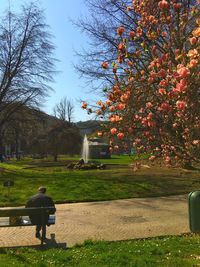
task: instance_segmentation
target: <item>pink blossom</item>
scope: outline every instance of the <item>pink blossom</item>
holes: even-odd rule
[[[147,118],[143,118],[141,122],[143,124],[141,125],[147,126],[148,123]]]
[[[171,105],[170,107],[169,103],[165,102],[163,102],[160,107],[162,109],[160,110],[166,111],[170,111],[171,109]]]
[[[181,8],[182,4],[180,3],[174,3],[173,6],[175,10],[177,10]]]
[[[101,64],[102,68],[107,69],[108,69],[109,65],[109,63],[108,62],[104,62]]]
[[[86,102],[83,102],[81,107],[83,108],[81,109],[87,109],[87,105],[88,106]]]
[[[163,79],[163,80],[160,81],[159,86],[164,87],[168,85],[168,82],[167,81]]]
[[[150,132],[149,131],[145,131],[144,134],[144,136],[148,137],[150,134]]]
[[[169,7],[169,3],[165,0],[161,0],[158,4],[159,8],[162,9],[168,9]]]
[[[130,94],[126,93],[124,94],[120,97],[120,99],[122,102],[126,102],[130,96]]]
[[[154,127],[156,125],[155,122],[151,121],[149,121],[148,124],[149,127]]]
[[[183,110],[187,107],[187,103],[185,101],[181,101],[179,100],[176,102],[176,106],[178,110]]]
[[[110,100],[106,100],[106,105],[109,106],[110,106],[112,102]]]
[[[191,39],[190,37],[190,41],[191,45],[193,45],[197,42],[197,38],[196,37],[192,37]]]
[[[165,157],[165,162],[169,163],[171,160],[172,159],[168,156]]]
[[[125,30],[126,29],[122,26],[121,26],[117,28],[117,33],[120,37],[122,35]]]
[[[111,111],[115,111],[115,106],[110,106],[109,109]]]
[[[124,134],[121,132],[120,131],[117,135],[118,139],[123,139],[124,138]]]
[[[147,108],[151,109],[153,106],[151,102],[147,102],[146,105]]]
[[[111,117],[109,118],[110,122],[115,122],[115,118],[113,117]]]
[[[162,69],[158,72],[158,76],[162,78],[165,78],[166,76],[166,71],[163,69]]]
[[[110,132],[112,133],[110,134],[114,134],[113,135],[117,133],[117,129],[115,128],[111,128]]]
[[[139,111],[139,113],[144,113],[145,109],[143,108],[142,107]]]
[[[111,147],[109,147],[109,151],[112,153],[113,152],[113,148]]]
[[[180,82],[181,83],[177,83],[176,87],[172,89],[174,92],[179,92],[177,93],[185,92],[186,86],[186,85]]]
[[[198,60],[196,59],[191,59],[188,65],[190,67],[188,68],[193,68],[197,66],[198,62]]]
[[[182,67],[178,69],[177,72],[179,75],[180,76],[183,78],[186,78],[190,73],[189,69],[185,67]]]
[[[140,144],[141,143],[141,139],[140,138],[136,138],[135,141],[136,144]]]
[[[154,113],[150,112],[147,117],[147,119],[152,119],[153,118],[153,114]]]
[[[153,155],[149,157],[150,162],[151,161],[155,160],[156,157]]]
[[[193,49],[189,50],[189,51],[187,55],[188,57],[192,59],[193,58],[199,57],[198,56],[199,54],[197,49]]]
[[[197,145],[200,143],[200,140],[193,140],[192,144]]]
[[[118,109],[119,110],[124,110],[126,106],[124,103],[120,103],[120,105],[119,103],[117,107]]]
[[[164,95],[166,94],[166,90],[163,88],[159,88],[159,94]]]
[[[133,128],[131,127],[129,127],[128,130],[129,133],[132,133],[133,132]]]

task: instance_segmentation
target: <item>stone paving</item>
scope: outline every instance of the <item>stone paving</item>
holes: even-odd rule
[[[121,200],[82,203],[74,204],[60,204],[56,206],[57,210],[56,215],[56,224],[47,228],[47,245],[56,246],[70,247],[78,243],[80,244],[89,239],[96,240],[122,240],[167,235],[176,235],[189,232],[188,221],[188,217],[187,196],[175,196],[156,198],[140,198]],[[0,247],[36,246],[40,246],[40,240],[36,239],[34,225],[27,227],[12,227],[0,228]]]

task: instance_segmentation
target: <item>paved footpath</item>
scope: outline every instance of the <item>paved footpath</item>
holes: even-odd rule
[[[188,221],[188,217],[187,196],[176,196],[156,198],[140,198],[121,200],[108,201],[71,204],[60,204],[56,206],[57,210],[56,215],[56,224],[47,228],[47,237],[49,240],[47,245],[54,246],[63,246],[70,247],[78,243],[82,243],[86,240],[90,239],[95,240],[122,240],[167,235],[175,235],[189,232]],[[35,231],[34,227],[16,227],[0,228],[0,247],[36,246],[40,244],[39,240],[34,237]]]

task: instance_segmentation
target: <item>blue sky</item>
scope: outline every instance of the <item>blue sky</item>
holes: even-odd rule
[[[74,103],[75,106],[74,121],[83,121],[91,118],[85,111],[81,109],[78,100],[83,99],[83,100],[94,99],[94,95],[88,94],[89,90],[86,86],[83,79],[80,79],[79,74],[77,74],[73,67],[73,63],[79,62],[77,57],[76,59],[74,50],[80,51],[82,47],[87,47],[87,43],[89,40],[75,27],[74,27],[69,19],[76,20],[81,16],[87,16],[87,10],[84,4],[84,0],[39,0],[36,1],[41,8],[45,10],[46,23],[50,26],[50,31],[54,37],[52,40],[56,48],[55,56],[59,61],[56,67],[60,73],[55,76],[55,83],[51,84],[51,85],[54,90],[47,99],[47,100],[42,109],[49,114],[52,114],[53,107],[65,96]],[[10,0],[11,11],[17,11],[24,2],[32,2],[25,0]],[[9,0],[0,0],[0,16],[4,10],[8,8],[9,4]]]

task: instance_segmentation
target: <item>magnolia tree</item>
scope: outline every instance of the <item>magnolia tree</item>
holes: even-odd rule
[[[106,61],[101,64],[105,71],[112,70],[115,82],[107,94],[107,100],[98,102],[97,114],[107,116],[110,122],[106,131],[110,138],[111,151],[116,148],[115,142],[118,138],[125,149],[130,142],[138,153],[148,152],[150,161],[161,155],[167,165],[180,164],[189,167],[193,161],[200,162],[200,81],[199,76],[200,72],[199,65],[200,36],[199,1],[174,0],[170,1],[164,0],[160,1],[152,0],[133,0],[131,5],[126,7],[130,14],[134,14],[136,21],[131,26],[132,30],[127,31],[125,26],[119,25],[117,32],[119,40],[118,51],[118,57],[111,66]],[[89,110],[88,105],[84,102],[81,107]]]

